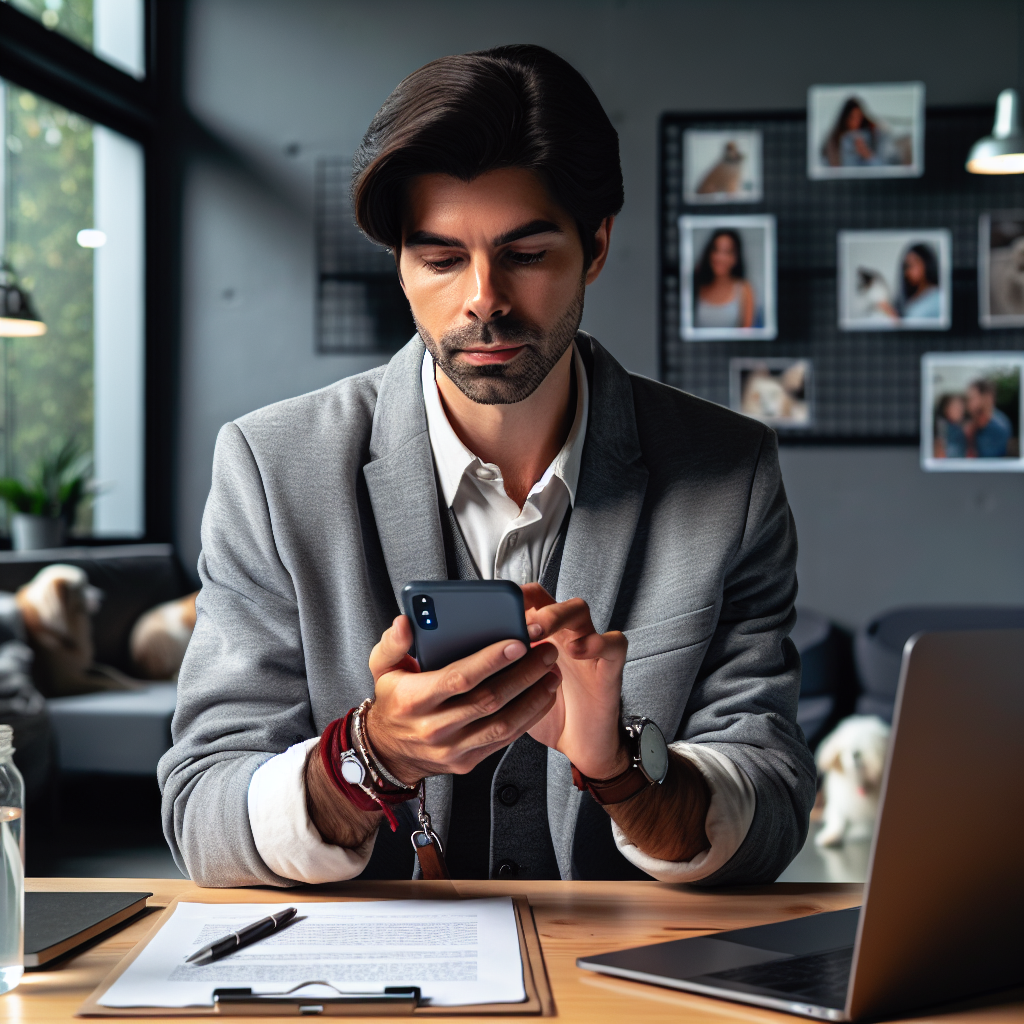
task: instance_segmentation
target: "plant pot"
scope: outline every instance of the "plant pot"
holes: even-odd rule
[[[12,546],[15,551],[29,551],[60,547],[65,543],[66,522],[61,518],[38,516],[22,513],[14,513],[11,517],[11,530]]]

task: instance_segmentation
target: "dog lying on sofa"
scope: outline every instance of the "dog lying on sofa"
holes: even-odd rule
[[[53,564],[44,568],[27,584],[18,589],[14,598],[24,626],[26,640],[34,655],[33,675],[36,686],[47,697],[68,696],[107,690],[128,690],[138,688],[142,679],[175,679],[195,623],[195,594],[160,605],[141,616],[131,634],[130,649],[138,678],[130,677],[112,667],[95,664],[91,620],[102,600],[102,593],[90,584],[82,568],[63,564]]]

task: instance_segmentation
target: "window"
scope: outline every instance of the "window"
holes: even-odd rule
[[[19,11],[41,22],[45,27],[70,39],[113,66],[139,79],[145,78],[145,22],[143,0],[2,0]]]
[[[142,536],[145,530],[144,485],[144,156],[140,144],[17,85],[0,82],[0,136],[4,141],[0,172],[4,210],[0,222],[0,250],[48,329],[42,337],[2,338],[3,475],[25,477],[60,445],[72,440],[91,466],[98,493],[81,507],[73,531],[83,536]]]

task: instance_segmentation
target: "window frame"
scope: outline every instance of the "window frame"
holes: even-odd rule
[[[0,3],[0,77],[139,142],[144,158],[145,350],[144,536],[138,537],[76,538],[76,543],[91,546],[174,541],[175,503],[174,477],[177,427],[181,221],[183,165],[181,141],[187,125],[182,97],[183,10],[178,0],[145,0],[145,79],[136,79],[6,3]]]

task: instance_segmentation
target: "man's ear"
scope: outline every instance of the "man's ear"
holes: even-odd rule
[[[602,221],[594,235],[594,257],[586,273],[585,282],[588,285],[592,284],[598,277],[606,262],[609,250],[611,233],[615,218],[614,216],[607,216]]]

